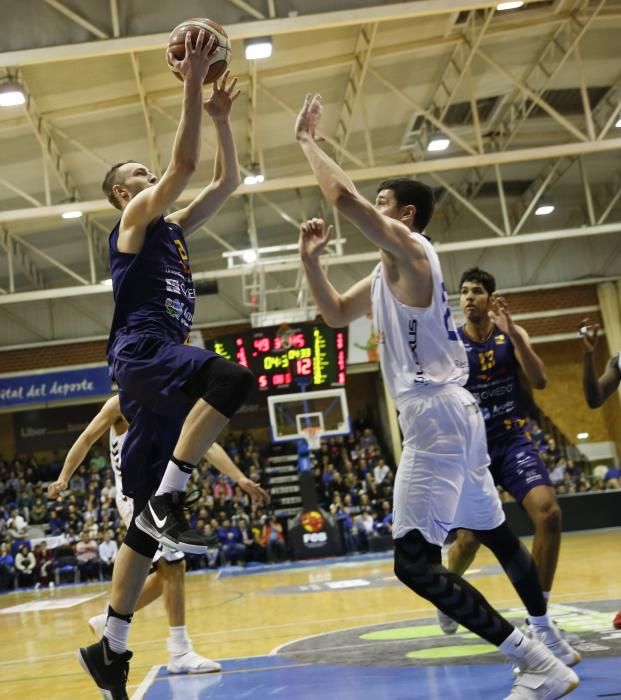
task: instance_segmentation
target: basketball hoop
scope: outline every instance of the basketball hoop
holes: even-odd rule
[[[308,445],[309,449],[314,451],[320,449],[321,431],[320,426],[309,426],[301,428],[301,430]]]

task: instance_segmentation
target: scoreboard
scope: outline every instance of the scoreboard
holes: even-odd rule
[[[290,328],[284,334],[281,326],[266,327],[236,334],[223,336],[205,341],[206,347],[229,359],[249,368],[256,375],[258,388],[262,391],[289,390],[299,391],[302,386],[308,389],[316,389],[345,385],[347,340],[345,329],[333,329],[322,324],[310,323]]]

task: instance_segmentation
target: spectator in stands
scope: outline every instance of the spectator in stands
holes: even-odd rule
[[[48,515],[48,510],[43,498],[39,496],[35,498],[34,502],[29,513],[30,523],[34,525],[39,525],[47,523]]]
[[[10,551],[9,546],[5,541],[0,544],[0,591],[12,589],[15,575],[14,558]]]
[[[227,517],[222,521],[222,526],[218,528],[217,533],[219,539],[222,546],[222,552],[225,563],[235,565],[240,563],[244,564],[245,547],[242,542],[241,532],[238,527],[232,524],[230,519]]]
[[[231,500],[233,496],[233,489],[231,485],[229,480],[223,475],[219,476],[215,485],[213,488],[213,493],[215,498],[223,498],[227,501]]]
[[[35,587],[45,586],[54,587],[52,579],[53,575],[53,552],[47,548],[47,542],[44,540],[35,546],[34,553],[36,563],[35,572]]]
[[[76,557],[81,579],[84,582],[89,582],[95,580],[101,580],[101,573],[100,560],[98,554],[98,544],[89,532],[83,531],[77,544],[75,550]]]
[[[15,558],[15,568],[18,575],[18,585],[22,587],[30,587],[34,585],[34,581],[36,561],[33,553],[31,552],[26,544],[21,544]]]
[[[391,470],[386,464],[384,458],[380,457],[376,465],[373,469],[373,477],[377,486],[381,485],[385,478],[389,475]]]
[[[267,563],[275,563],[286,560],[286,549],[285,540],[282,528],[278,520],[270,516],[266,516],[263,525],[260,541],[261,545],[266,548],[267,554]]]
[[[564,479],[564,475],[566,467],[566,463],[563,458],[559,458],[553,465],[549,472],[550,480],[555,487],[563,483]]]
[[[7,522],[7,526],[9,534],[14,537],[22,537],[26,532],[28,528],[28,524],[24,517],[19,512],[17,508],[13,508],[10,512],[10,516]]]
[[[111,579],[114,564],[118,551],[118,545],[112,538],[112,534],[110,530],[105,530],[103,534],[103,540],[98,546],[98,554],[101,564],[101,573],[104,579]]]
[[[370,540],[374,533],[374,520],[371,514],[371,508],[367,506],[363,508],[363,512],[354,519],[354,528],[356,535],[357,548],[359,552],[364,553],[368,552],[370,548]]]
[[[109,503],[114,501],[116,497],[116,488],[111,478],[107,477],[105,481],[104,486],[101,490],[101,494],[100,499],[102,503],[108,502]]]

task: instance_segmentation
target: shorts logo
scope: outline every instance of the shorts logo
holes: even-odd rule
[[[183,312],[183,304],[178,300],[174,299],[166,298],[165,305],[167,313],[171,316],[176,319],[180,318]]]

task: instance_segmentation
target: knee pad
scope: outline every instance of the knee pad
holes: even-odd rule
[[[158,541],[140,530],[135,524],[133,519],[128,529],[124,543],[137,553],[148,558],[152,559],[159,545]]]
[[[255,385],[255,378],[251,371],[245,367],[234,363],[220,357],[216,357],[206,362],[197,379],[197,384],[191,387],[191,394],[204,400],[227,418],[231,418],[244,402]]]

